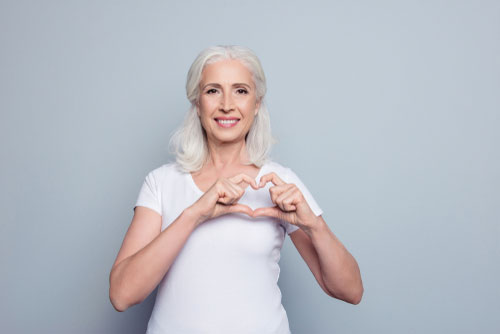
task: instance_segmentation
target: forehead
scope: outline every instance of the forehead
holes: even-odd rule
[[[206,65],[203,70],[202,73],[201,83],[215,82],[220,83],[242,82],[244,83],[253,84],[252,76],[250,71],[240,61],[232,59],[224,59],[211,64]]]

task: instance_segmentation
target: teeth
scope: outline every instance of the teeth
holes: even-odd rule
[[[224,124],[233,124],[237,122],[237,120],[217,120],[219,123]]]

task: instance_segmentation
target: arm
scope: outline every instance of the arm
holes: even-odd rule
[[[122,312],[132,306],[140,303],[154,290],[166,273],[189,237],[198,224],[196,217],[192,215],[189,208],[185,209],[165,230],[161,232],[161,216],[149,208],[138,206],[135,210],[135,214],[122,246],[110,274],[110,282],[109,297],[116,310]]]
[[[140,303],[153,291],[163,278],[195,228],[204,221],[228,213],[241,212],[249,215],[253,212],[250,207],[236,203],[244,193],[244,188],[238,185],[243,182],[251,184],[253,188],[257,189],[255,181],[245,174],[239,174],[229,179],[219,178],[206,193],[199,198],[195,203],[184,210],[165,230],[161,232],[161,218],[160,214],[146,207],[137,206],[132,222],[110,274],[110,286],[109,295],[112,303],[116,310],[121,312],[132,306]]]
[[[300,229],[290,234],[292,241],[312,272],[318,282],[325,292],[335,298],[340,299],[353,304],[359,304],[364,291],[359,268],[357,262],[344,246],[337,238],[329,228],[322,216],[318,216],[315,223],[307,224],[310,228],[302,230]]]
[[[335,298],[343,300],[353,304],[358,304],[361,300],[364,291],[358,266],[356,261],[328,227],[321,215],[317,216],[307,202],[301,189],[307,194],[309,198],[314,202],[312,197],[298,177],[292,171],[289,175],[294,183],[285,183],[276,173],[272,172],[261,177],[259,187],[271,182],[275,185],[269,188],[271,199],[275,206],[273,207],[259,208],[255,210],[253,216],[268,216],[277,218],[288,222],[299,227],[295,232],[290,233],[290,237],[322,288],[327,294]],[[317,210],[319,206],[315,205]]]

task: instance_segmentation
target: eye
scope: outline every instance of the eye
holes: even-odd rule
[[[240,88],[236,90],[238,91],[236,92],[243,94],[248,94],[248,91],[246,89]]]
[[[214,88],[207,90],[206,92],[207,94],[211,94],[212,90],[214,92],[216,92],[216,89],[212,89]]]

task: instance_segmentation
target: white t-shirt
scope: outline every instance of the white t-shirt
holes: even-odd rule
[[[241,213],[232,213],[208,220],[199,225],[192,233],[160,283],[154,307],[148,325],[146,334],[196,334],[200,333],[227,334],[290,334],[287,314],[281,303],[281,292],[278,286],[280,252],[285,238],[285,232],[289,234],[297,230],[298,226],[270,217],[259,217],[253,218]],[[203,193],[195,183],[190,173],[181,172],[176,162],[162,165],[147,174],[135,205],[143,206],[154,210],[162,216],[162,231],[181,214],[183,210],[194,203]],[[322,211],[306,187],[291,169],[270,160],[262,166],[256,179],[258,185],[260,177],[270,172],[274,172],[287,183],[294,183],[301,191],[313,212],[318,216]],[[270,182],[263,188],[255,190],[249,185],[239,202],[255,209],[259,207],[273,206],[268,189],[274,185]]]

